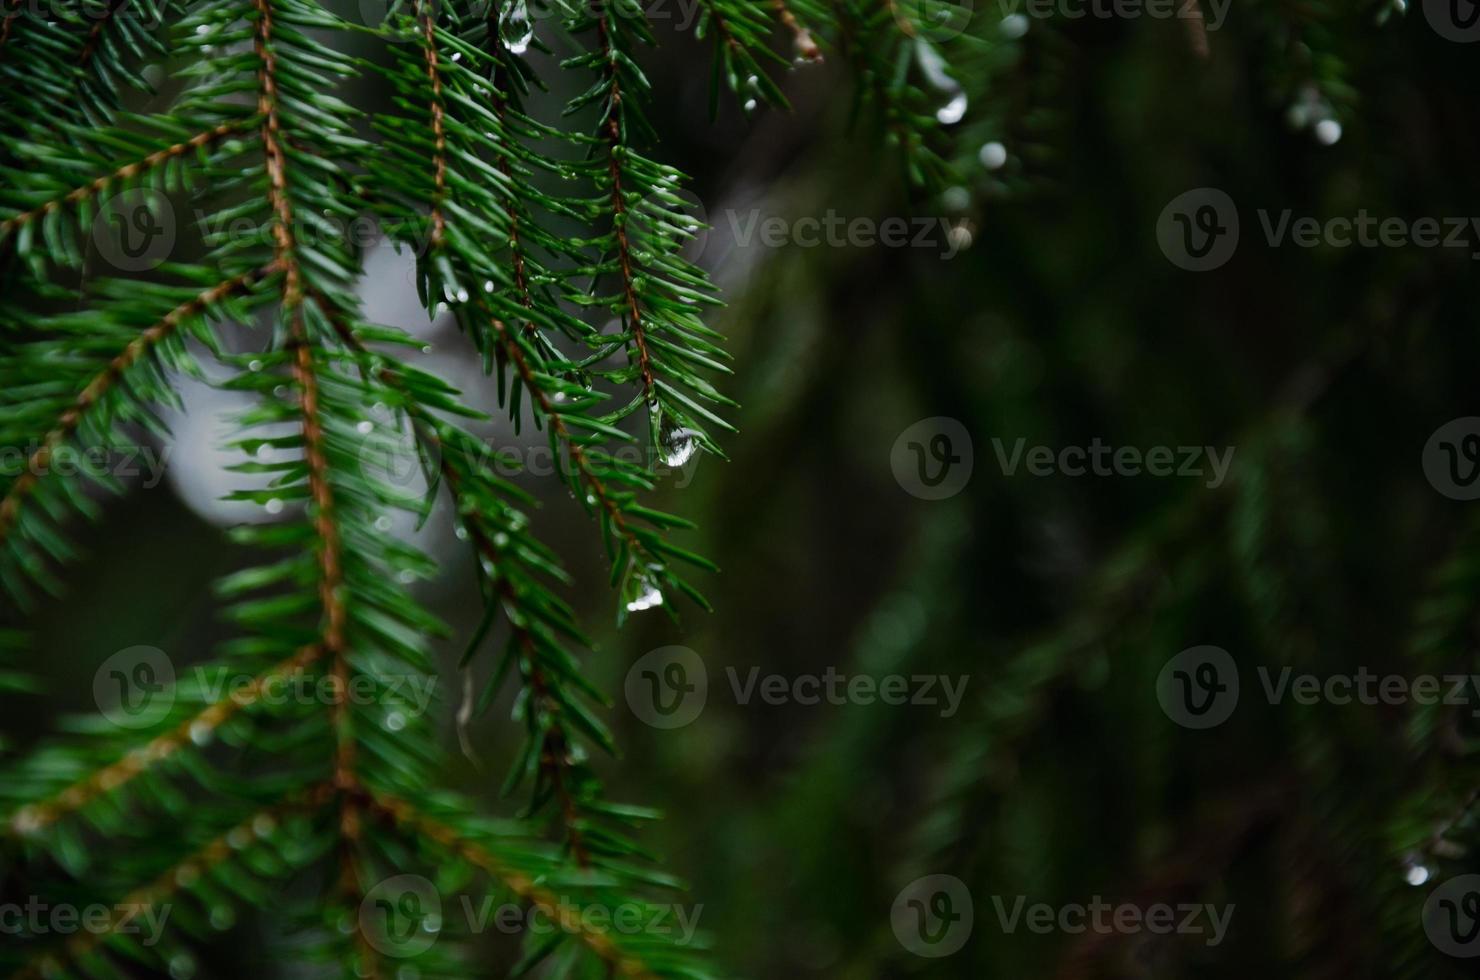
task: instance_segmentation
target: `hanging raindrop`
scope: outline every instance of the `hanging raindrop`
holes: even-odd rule
[[[1003,143],[996,141],[992,141],[982,145],[978,153],[978,157],[983,166],[989,170],[996,170],[1004,166],[1007,160],[1007,152]]]
[[[534,26],[525,0],[513,0],[503,6],[499,15],[499,29],[501,38],[512,54],[521,55],[528,49],[534,33]]]
[[[946,104],[935,111],[937,120],[944,125],[952,125],[959,122],[965,115],[968,105],[968,97],[963,90],[957,89]]]
[[[664,424],[660,439],[660,446],[664,465],[673,468],[681,467],[691,459],[699,448],[698,433],[691,429]]]
[[[625,609],[629,612],[641,611],[663,605],[664,598],[650,571],[643,571],[629,575],[625,583],[624,592]]]

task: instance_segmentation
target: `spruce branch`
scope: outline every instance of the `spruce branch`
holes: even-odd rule
[[[138,160],[125,164],[113,171],[41,204],[0,221],[0,241],[5,240],[9,235],[67,205],[80,203],[95,197],[117,183],[127,183],[174,160],[200,150],[241,131],[245,127],[239,121],[230,120],[198,133],[185,140],[163,147]]]
[[[95,771],[51,798],[22,806],[7,822],[8,830],[18,835],[34,834],[70,813],[79,810],[100,795],[114,791],[192,742],[198,743],[207,739],[231,717],[255,704],[273,684],[297,676],[322,655],[323,648],[316,645],[307,647],[252,679],[247,685],[233,691],[230,698],[211,704],[170,731],[131,751],[118,761]]]
[[[500,882],[514,894],[541,910],[565,931],[587,946],[617,976],[654,980],[658,976],[640,960],[627,953],[604,932],[592,928],[576,910],[527,874],[508,865],[479,841],[470,838],[453,826],[424,813],[408,801],[384,794],[375,794],[370,804],[400,826],[408,828],[482,870]]]
[[[151,882],[131,892],[110,910],[110,917],[102,929],[80,932],[69,940],[61,950],[41,954],[17,975],[17,979],[34,980],[52,976],[65,960],[80,964],[94,947],[115,935],[119,926],[133,917],[140,909],[156,907],[193,881],[237,857],[244,847],[264,840],[275,831],[279,820],[286,814],[310,804],[316,794],[311,791],[294,792],[278,803],[262,808],[176,863]]]
[[[127,6],[130,0],[110,0],[102,16],[97,18],[87,34],[78,58],[79,65],[86,67],[97,52],[113,19]]]
[[[174,334],[182,323],[205,312],[233,294],[245,290],[258,281],[276,273],[276,264],[270,265],[223,281],[176,307],[156,324],[143,331],[109,362],[103,370],[89,381],[41,439],[41,444],[30,457],[24,470],[9,487],[0,502],[0,543],[16,525],[22,503],[35,487],[57,448],[77,430],[86,415],[137,361]]]

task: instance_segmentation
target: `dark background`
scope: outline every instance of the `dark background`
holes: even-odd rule
[[[1371,5],[1259,4],[1236,8],[1199,60],[1179,23],[1147,20],[1031,24],[1025,58],[1001,89],[1034,109],[1006,129],[1007,180],[969,173],[963,195],[912,190],[865,114],[851,124],[850,75],[839,58],[785,75],[794,111],[707,114],[708,47],[667,33],[650,59],[663,159],[686,169],[714,227],[701,253],[730,303],[714,322],[732,339],[739,434],[658,501],[702,526],[684,539],[724,569],[699,581],[717,611],[639,614],[617,633],[595,527],[552,481],[536,523],[578,577],[570,594],[599,643],[588,668],[609,692],[623,760],[602,764],[617,796],[667,811],[649,840],[688,881],[723,965],[752,977],[1360,977],[1465,975],[1425,941],[1419,912],[1435,881],[1478,869],[1464,819],[1438,857],[1424,849],[1479,782],[1471,708],[1264,704],[1253,668],[1318,673],[1449,673],[1475,670],[1475,512],[1427,483],[1420,460],[1431,433],[1449,419],[1478,413],[1474,228],[1469,248],[1269,247],[1256,210],[1328,217],[1478,216],[1474,49],[1438,38],[1418,11],[1378,26]],[[180,501],[174,481],[111,503],[101,526],[80,531],[89,556],[70,570],[71,594],[39,609],[36,663],[54,693],[8,710],[4,728],[24,743],[57,712],[88,709],[92,668],[118,648],[149,643],[188,663],[227,635],[204,583],[243,563],[217,525]],[[1226,942],[1210,949],[1196,936],[1003,934],[991,902],[1204,902],[1236,905]],[[946,262],[933,249],[746,247],[730,241],[729,209],[786,217],[944,215],[969,224],[973,245]],[[736,705],[723,672],[819,673],[969,675],[965,704],[952,719],[927,706]],[[1004,475],[991,439],[1063,448],[1100,439],[1117,446],[1234,446],[1231,478],[1216,490],[1190,478]],[[1155,679],[1170,656],[1201,643],[1227,648],[1242,668],[1244,697],[1230,722],[1203,733],[1175,726],[1158,705]],[[693,648],[709,666],[710,703],[693,725],[670,733],[643,726],[621,698],[628,663],[669,643]],[[934,961],[906,953],[890,929],[890,905],[908,881],[937,872],[962,878],[975,898],[975,929],[962,952]],[[1157,248],[1156,217],[1178,193],[1207,185],[1229,193],[1243,220],[1238,252],[1215,272],[1183,272]],[[935,503],[909,495],[891,475],[890,450],[905,427],[932,415],[959,419],[974,441],[974,473],[962,494]],[[500,765],[518,736],[501,703],[475,729],[483,767],[460,760],[451,780],[503,813]],[[444,691],[457,692],[451,664],[477,619],[475,592],[455,563],[423,596],[454,627]],[[1287,117],[1310,83],[1328,98],[1344,132],[1328,147]],[[443,360],[468,358],[446,327],[427,327]],[[172,467],[211,467],[199,445],[181,444]],[[445,524],[433,523],[425,547],[453,555]],[[1425,888],[1407,884],[1415,862],[1433,874]],[[224,942],[253,948],[251,921]]]

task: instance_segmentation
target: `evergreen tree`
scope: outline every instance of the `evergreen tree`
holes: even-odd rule
[[[649,609],[687,621],[725,591],[709,634],[766,637],[754,614],[801,646],[829,613],[796,608],[774,567],[743,571],[733,597],[693,541],[764,566],[784,547],[739,543],[786,490],[757,501],[750,481],[779,467],[749,447],[703,501],[719,525],[703,531],[662,502],[666,475],[700,455],[723,460],[745,401],[766,444],[797,460],[853,538],[877,502],[841,448],[858,428],[904,427],[866,420],[850,348],[885,349],[877,391],[975,422],[979,469],[991,430],[1071,439],[1104,420],[1149,441],[1172,439],[1169,416],[1227,436],[1240,462],[1223,493],[1112,492],[1105,498],[982,488],[861,539],[882,546],[852,588],[876,601],[851,655],[876,671],[965,670],[975,679],[961,715],[918,732],[899,714],[855,714],[808,745],[764,846],[679,775],[677,838],[768,850],[824,909],[789,907],[781,877],[756,884],[772,906],[726,919],[744,937],[803,931],[818,975],[951,974],[1106,976],[1246,975],[1275,963],[1289,976],[1439,976],[1459,962],[1426,937],[1424,898],[1471,867],[1476,803],[1468,721],[1440,706],[1358,724],[1288,707],[1264,730],[1246,712],[1199,744],[1167,719],[1153,694],[1168,657],[1210,633],[1247,663],[1348,666],[1320,637],[1365,646],[1349,616],[1362,594],[1340,567],[1373,556],[1342,537],[1407,487],[1394,463],[1369,499],[1323,500],[1350,404],[1420,384],[1383,375],[1372,350],[1404,342],[1442,412],[1463,351],[1396,314],[1435,294],[1453,312],[1467,271],[1388,257],[1337,309],[1313,309],[1288,391],[1247,399],[1206,348],[1131,327],[1136,301],[1026,248],[1041,202],[1066,187],[1110,189],[1063,240],[1115,261],[1118,228],[1151,229],[1171,187],[1196,187],[1205,164],[1165,160],[1156,182],[1097,172],[1096,149],[1131,135],[1084,131],[1085,103],[1127,107],[1193,72],[1255,92],[1262,126],[1291,128],[1313,150],[1369,125],[1363,93],[1415,66],[1382,53],[1402,5],[1249,4],[1223,50],[1217,6],[1188,0],[1143,49],[1025,9],[916,0],[697,0],[694,28],[708,64],[657,62],[659,13],[636,0],[425,0],[352,6],[304,0],[0,0],[0,444],[19,460],[0,489],[0,580],[8,600],[0,690],[17,704],[36,693],[32,621],[73,588],[85,525],[106,519],[126,481],[78,461],[129,454],[166,431],[187,384],[211,384],[248,404],[230,423],[241,562],[211,590],[231,637],[188,672],[137,648],[98,668],[97,712],[5,749],[3,897],[109,911],[97,928],[6,937],[0,966],[21,976],[212,975],[220,936],[249,915],[267,922],[260,960],[289,975],[699,977],[806,961],[669,929],[663,917],[702,900],[654,856],[651,809],[607,795],[675,750],[643,729],[620,760],[606,675],[576,611],[598,592],[620,626]],[[672,155],[673,80],[702,88],[717,128],[792,111],[793,90],[847,104],[846,134],[818,125],[811,168],[867,199],[945,216],[943,249],[974,247],[972,273],[924,273],[832,248],[733,297],[757,323],[737,377],[720,330],[720,295],[698,255],[706,230]],[[1279,905],[1279,918],[1221,950],[1086,936],[1053,952],[982,940],[993,897],[1035,886],[1064,901],[1114,874],[1117,895]],[[1443,673],[1472,656],[1473,520],[1439,549],[1429,528],[1400,564],[1385,582],[1417,612],[1372,614],[1382,638],[1406,637],[1399,668]],[[503,471],[483,433],[502,422],[538,434],[602,550],[606,592],[570,574],[531,480]],[[481,368],[473,388],[432,371],[409,324],[375,322],[360,293],[380,236],[414,261],[414,292],[427,317],[450,317]],[[976,895],[977,945],[938,961],[895,948],[888,904],[903,883],[936,872],[958,874]],[[452,631],[417,590],[445,570],[400,526],[422,526],[440,504],[454,512],[459,561],[479,600],[473,629]],[[523,803],[497,817],[452,775],[487,751],[476,718],[507,696],[521,734],[500,789]],[[1145,358],[1216,379],[1226,411],[1168,383],[1138,412],[1133,397],[1155,370],[1123,353],[1154,345]],[[1233,301],[1168,263],[1163,293],[1193,312]],[[519,908],[519,946],[491,950],[469,908]],[[821,366],[787,404],[764,379],[812,343]],[[459,650],[456,696],[417,710],[445,643]],[[1181,100],[1187,143],[1165,141],[1166,119],[1122,118],[1159,146],[1217,142]],[[875,776],[897,800],[887,833],[866,813]],[[899,336],[848,334],[874,301]],[[1094,770],[1104,732],[1129,732],[1124,753]],[[835,881],[873,862],[888,866],[850,890]],[[1048,554],[1026,574],[996,556]],[[1075,290],[1123,313],[1098,321]],[[806,321],[808,291],[832,328]],[[1400,187],[1398,164],[1371,176]]]

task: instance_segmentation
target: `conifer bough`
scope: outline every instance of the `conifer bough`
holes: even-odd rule
[[[211,665],[249,679],[224,699],[182,677],[148,726],[122,728],[95,717],[7,766],[0,783],[10,854],[33,888],[58,900],[172,910],[168,931],[146,940],[120,915],[73,937],[27,936],[0,949],[0,966],[23,976],[122,976],[136,962],[182,979],[198,972],[196,949],[250,907],[274,917],[269,957],[351,975],[489,976],[449,913],[439,919],[382,884],[413,874],[448,900],[475,888],[548,914],[558,929],[528,936],[515,976],[542,964],[557,976],[701,977],[711,972],[700,945],[666,931],[605,929],[582,909],[649,908],[682,895],[633,838],[652,811],[606,800],[587,760],[590,749],[616,750],[576,656],[588,645],[558,589],[567,577],[528,519],[528,493],[494,472],[468,422],[480,417],[459,391],[398,352],[420,346],[397,325],[368,322],[355,294],[365,255],[345,229],[366,214],[415,257],[417,294],[429,313],[449,312],[474,347],[516,429],[527,417],[547,435],[563,480],[595,521],[609,560],[619,618],[684,597],[705,603],[681,568],[713,566],[667,536],[689,522],[641,503],[658,474],[613,449],[636,439],[670,464],[719,448],[734,405],[719,385],[729,359],[707,316],[719,303],[705,273],[684,254],[698,227],[679,193],[684,175],[659,159],[642,51],[655,42],[646,11],[633,0],[400,2],[370,25],[311,0],[4,0],[0,5],[0,325],[0,443],[27,448],[26,466],[0,488],[0,584],[17,610],[64,587],[74,517],[99,518],[96,489],[123,490],[108,474],[63,474],[50,464],[65,450],[117,449],[163,429],[159,409],[178,405],[180,377],[206,378],[252,398],[233,438],[238,470],[261,484],[232,494],[271,518],[231,532],[264,557],[216,584],[235,633]],[[775,77],[795,61],[845,65],[912,183],[927,190],[982,183],[977,147],[1026,122],[1012,111],[965,119],[999,75],[1016,70],[1023,32],[1004,29],[1003,12],[875,0],[700,0],[696,33],[713,43],[712,103],[728,89],[747,110],[787,102]],[[527,787],[530,805],[513,820],[492,820],[435,781],[445,755],[430,717],[383,710],[387,697],[349,697],[357,687],[386,695],[398,679],[433,675],[427,640],[442,628],[407,590],[436,564],[378,526],[396,508],[422,512],[438,494],[450,494],[486,609],[463,665],[497,628],[505,638],[485,691],[471,693],[458,719],[512,683],[524,739],[506,788]],[[426,498],[411,500],[366,458],[412,452],[427,473]],[[202,247],[145,254],[168,213],[201,214]],[[536,111],[544,71],[577,80],[563,114]],[[303,677],[326,681],[326,704],[270,698],[264,693]],[[386,108],[366,112],[346,101],[371,77],[391,94]],[[239,326],[260,322],[251,354],[238,354]],[[27,638],[6,632],[0,651],[17,660]],[[406,920],[438,941],[404,943]],[[24,690],[25,675],[3,673],[0,688]],[[366,421],[389,408],[390,426]]]

